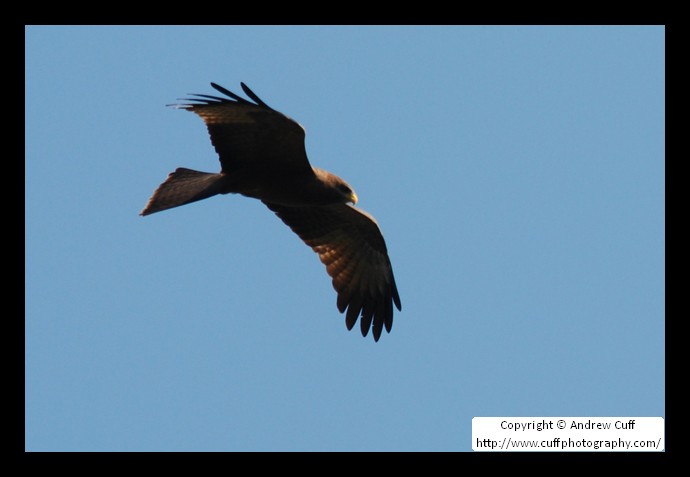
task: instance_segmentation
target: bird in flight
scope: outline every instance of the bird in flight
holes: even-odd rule
[[[346,327],[351,330],[359,317],[362,336],[366,336],[371,328],[375,342],[379,340],[383,327],[390,333],[393,321],[393,305],[401,311],[401,303],[384,239],[377,223],[371,215],[356,207],[357,197],[351,186],[338,176],[310,165],[305,148],[305,130],[299,123],[270,107],[242,82],[241,86],[250,101],[212,82],[212,87],[227,97],[197,94],[174,106],[196,113],[205,123],[221,164],[220,173],[207,173],[179,167],[157,188],[140,214],[144,216],[221,194],[236,193],[260,200],[316,252],[331,278],[337,294],[337,308],[345,317]]]

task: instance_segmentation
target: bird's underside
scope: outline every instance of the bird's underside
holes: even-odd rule
[[[201,95],[187,103],[175,106],[194,112],[204,120],[221,163],[221,170],[218,174],[178,168],[158,187],[140,214],[148,215],[221,194],[237,193],[260,200],[316,252],[326,267],[338,296],[337,307],[346,317],[346,327],[351,330],[359,317],[362,335],[366,336],[371,328],[374,339],[378,341],[383,328],[390,332],[393,319],[393,305],[400,310],[401,304],[385,242],[376,222],[370,215],[351,205],[358,199],[351,187],[338,176],[309,165],[304,146],[304,129],[293,120],[269,107],[242,83],[242,88],[253,103],[211,82],[214,88],[229,98]]]

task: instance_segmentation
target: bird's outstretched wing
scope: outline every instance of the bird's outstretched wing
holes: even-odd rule
[[[253,102],[243,98],[215,83],[210,84],[226,97],[198,94],[192,94],[193,98],[182,99],[183,103],[171,106],[191,111],[200,116],[207,126],[211,140],[220,158],[222,173],[232,173],[240,170],[245,174],[251,175],[253,170],[264,174],[268,170],[275,174],[288,169],[292,175],[298,172],[309,175],[313,174],[305,150],[305,130],[301,125],[283,114],[271,108],[242,82],[242,89]]]
[[[346,327],[351,330],[360,316],[361,335],[366,336],[370,328],[377,342],[384,326],[390,332],[393,320],[393,304],[401,311],[401,304],[385,242],[376,222],[371,216],[357,208],[346,204],[338,204],[316,207],[288,207],[263,202],[309,246],[317,253],[332,279],[333,286],[338,293],[337,306],[341,313],[346,313]]]

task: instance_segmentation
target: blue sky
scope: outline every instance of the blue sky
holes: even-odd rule
[[[472,416],[665,416],[664,335],[665,48],[663,27],[116,27],[32,27],[26,27],[25,310],[25,449],[31,451],[470,451]],[[189,93],[212,93],[211,80],[239,93],[242,80],[269,104],[306,127],[310,162],[348,180],[360,198],[359,206],[377,218],[387,241],[404,309],[378,343],[346,329],[328,276],[315,254],[258,201],[238,196],[221,196],[143,218],[138,215],[154,189],[177,166],[212,172],[220,167],[202,121],[191,113],[164,107]]]

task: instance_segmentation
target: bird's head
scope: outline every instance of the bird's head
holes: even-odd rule
[[[336,185],[336,188],[343,198],[345,203],[352,203],[353,205],[357,203],[358,199],[357,195],[354,191],[346,182],[342,181],[342,182]]]
[[[317,168],[313,168],[316,175],[319,180],[328,190],[334,202],[357,204],[358,198],[352,187],[345,181],[341,178],[327,171]]]

